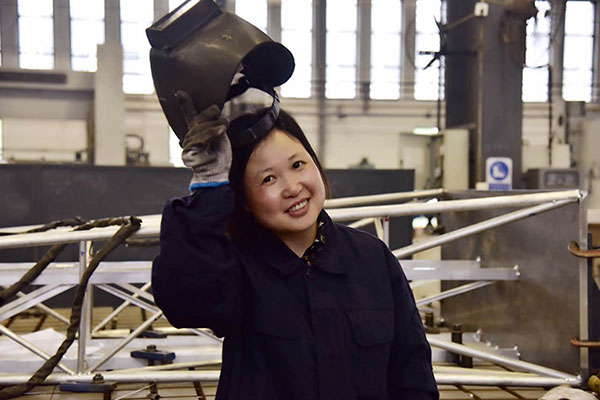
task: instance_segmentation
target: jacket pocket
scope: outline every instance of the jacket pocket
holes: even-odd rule
[[[269,335],[287,339],[296,339],[302,336],[302,316],[298,311],[265,301],[261,301],[254,304],[253,309],[252,321],[251,326],[253,331]]]
[[[354,339],[359,346],[364,347],[370,347],[381,344],[389,343],[393,340],[394,332],[394,323],[393,310],[390,308],[383,308],[381,309],[355,309],[346,312],[350,322]]]

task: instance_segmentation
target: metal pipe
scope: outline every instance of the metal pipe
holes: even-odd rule
[[[109,381],[115,381],[119,383],[142,383],[151,382],[160,383],[201,381],[202,382],[217,382],[220,374],[219,370],[211,371],[191,371],[149,371],[142,374],[134,372],[106,371],[101,372],[103,379]],[[62,373],[53,373],[48,376],[44,383],[54,385],[69,382],[91,383],[95,374],[86,374],[75,376]],[[30,375],[22,374],[0,374],[0,385],[13,385],[27,382],[30,378]]]
[[[89,368],[84,372],[89,373],[93,372],[96,370],[106,362],[119,351],[123,348],[145,330],[154,322],[163,315],[163,311],[159,311],[154,314],[131,333],[128,337],[124,339],[116,346],[110,351],[106,354],[94,365],[90,368]]]
[[[577,379],[574,375],[568,374],[563,372],[538,365],[524,361],[518,360],[495,354],[490,353],[463,345],[445,341],[428,335],[427,338],[431,346],[439,348],[458,354],[480,359],[511,368],[534,373],[549,377],[559,378],[565,380],[573,380]]]
[[[81,315],[78,333],[78,342],[77,374],[81,374],[85,368],[86,348],[88,339],[90,335],[91,315],[92,311],[91,292],[89,285],[85,291],[81,309]],[[91,251],[91,242],[87,241],[81,241],[79,245],[79,279],[83,276],[88,266],[89,260],[89,255]]]
[[[158,371],[179,370],[200,367],[219,366],[222,364],[222,360],[213,360],[211,361],[197,361],[177,363],[168,364],[160,365],[155,365],[137,368],[123,369],[119,370],[119,372],[127,372],[129,373],[133,372],[142,373],[148,371]]]
[[[131,304],[131,300],[127,299],[97,325],[93,329],[91,333],[93,335],[99,331],[109,322],[124,310]],[[146,291],[151,286],[151,282],[148,282],[142,286],[139,290]],[[134,294],[131,296],[137,299],[139,296],[139,294]]]
[[[364,218],[366,219],[362,219],[349,224],[348,226],[357,229],[366,226],[372,223],[374,223],[375,219],[376,218]]]
[[[581,386],[581,377],[576,377],[566,379],[547,377],[539,377],[535,376],[531,377],[518,376],[510,377],[512,376],[497,375],[493,373],[486,375],[460,374],[445,373],[434,373],[437,385],[445,385],[443,384],[455,385],[499,386],[530,387],[553,387],[563,385],[575,386],[577,387]]]
[[[154,303],[154,299],[153,295],[144,291],[129,283],[115,283],[115,285],[123,290],[126,290],[131,292],[130,296],[134,297],[136,294],[144,300],[148,301],[149,302]]]
[[[440,201],[435,203],[416,203],[381,206],[359,207],[329,210],[329,213],[333,220],[338,221],[356,220],[363,218],[388,216],[390,217],[460,211],[464,211],[493,208],[524,207],[545,202],[565,200],[578,201],[582,198],[582,193],[578,190],[568,190],[570,191],[551,192],[517,195],[498,196],[487,198]],[[28,247],[55,244],[78,242],[84,240],[94,241],[110,239],[119,228],[115,227],[103,227],[85,231],[49,232],[15,235],[0,237],[0,249]],[[132,237],[138,238],[157,237],[160,232],[160,215],[147,216],[142,226]]]
[[[431,214],[449,212],[477,210],[491,208],[499,208],[522,207],[548,202],[566,200],[573,202],[579,201],[582,197],[582,193],[578,190],[568,190],[570,191],[550,192],[529,194],[497,196],[487,198],[452,200],[442,201],[427,203],[413,203],[394,205],[388,205],[327,210],[333,220],[338,221],[356,220],[362,218],[387,216],[391,217],[424,214]]]
[[[62,322],[66,324],[69,324],[69,319],[63,316],[51,308],[47,306],[42,303],[35,305],[34,307],[52,316]],[[25,296],[26,296],[26,294],[22,292],[17,292],[17,297],[21,298]]]
[[[96,285],[96,287],[107,292],[108,293],[125,300],[129,300],[132,304],[138,307],[154,313],[158,312],[158,308],[147,303],[143,301],[133,297],[133,296],[123,292],[106,284],[99,284],[101,285]]]
[[[10,317],[30,308],[47,299],[55,296],[71,288],[74,285],[47,285],[35,290],[18,299],[16,299],[0,308],[0,321],[10,318]]]
[[[498,386],[537,387],[551,387],[560,385],[581,386],[581,377],[574,377],[566,379],[534,376],[530,377],[515,373],[515,376],[508,376],[503,372],[498,374],[490,370],[488,375],[478,375],[467,373],[462,374],[458,373],[434,372],[437,384],[466,385]],[[211,371],[146,371],[142,374],[136,371],[129,372],[113,371],[103,371],[102,375],[105,380],[115,381],[119,383],[139,383],[150,382],[162,383],[199,381],[204,382],[217,382],[220,374],[219,370]],[[75,377],[60,373],[53,373],[46,379],[45,384],[58,384],[66,382],[91,382],[94,375],[82,375]],[[0,379],[0,385],[13,385],[26,382],[31,376],[23,374],[1,374]]]
[[[352,206],[363,205],[406,200],[410,200],[418,198],[429,197],[435,197],[444,194],[444,189],[433,189],[431,190],[420,190],[408,192],[403,192],[382,194],[372,195],[358,196],[335,199],[330,199],[325,201],[325,208],[329,209]]]
[[[377,237],[381,240],[385,239],[384,238],[384,232],[382,223],[381,218],[375,218],[374,221],[375,228]]]
[[[494,283],[493,281],[479,281],[477,282],[469,283],[452,289],[441,292],[437,294],[420,299],[416,303],[417,307],[431,303],[431,302],[440,300],[451,297],[471,291]]]
[[[452,231],[429,240],[410,245],[393,251],[393,254],[400,259],[411,255],[452,241],[472,235],[512,222],[532,216],[542,212],[561,207],[574,202],[567,199],[538,205],[512,212],[462,228]]]
[[[24,339],[7,328],[2,324],[0,324],[0,332],[7,337],[11,339],[25,348],[43,359],[47,361],[51,356],[28,341]],[[70,376],[75,375],[75,372],[70,369],[63,364],[58,362],[58,367],[62,370],[70,375]]]
[[[200,329],[194,328],[188,328],[189,330],[190,331],[199,336],[203,336],[208,337],[221,343],[223,342],[223,338],[220,338],[214,335],[204,331]]]
[[[390,238],[390,220],[387,216],[383,218],[383,228],[384,232],[383,240],[389,248]]]

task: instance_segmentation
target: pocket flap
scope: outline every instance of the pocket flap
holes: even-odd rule
[[[391,342],[394,336],[394,326],[393,309],[359,309],[351,310],[346,312],[351,324],[354,338],[359,345],[363,347],[369,347],[380,344]]]
[[[303,317],[297,310],[289,309],[278,305],[260,301],[254,305],[253,310],[252,326],[253,330],[259,332],[273,336],[290,339],[298,338],[302,335],[303,323]]]

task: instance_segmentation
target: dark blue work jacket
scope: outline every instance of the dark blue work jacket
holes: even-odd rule
[[[161,234],[161,252],[153,264],[152,284],[156,303],[175,327],[207,327],[224,337],[222,367],[216,400],[318,400],[345,400],[438,399],[438,394],[431,367],[431,353],[411,290],[398,262],[383,242],[371,235],[335,223],[323,212],[325,243],[310,266],[296,255],[273,234],[257,225],[244,243],[233,243],[225,234],[228,217],[234,206],[232,189],[227,186],[198,190],[191,196],[169,201],[163,211]]]

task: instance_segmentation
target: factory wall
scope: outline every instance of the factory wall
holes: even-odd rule
[[[371,101],[367,104],[359,100],[329,100],[324,111],[326,136],[321,141],[318,136],[318,112],[316,100],[282,99],[282,106],[296,116],[327,168],[347,168],[357,164],[365,157],[375,168],[403,168],[416,170],[415,188],[425,187],[429,172],[429,138],[412,134],[414,127],[432,127],[437,125],[437,106],[435,102],[412,101]],[[34,98],[29,90],[0,88],[1,105],[3,160],[87,162],[88,133],[93,123],[90,117],[93,103],[89,88],[76,87],[59,91],[52,88],[45,90],[36,89],[38,97]],[[150,166],[169,166],[169,130],[159,105],[153,96],[127,96],[126,102],[125,134],[140,136],[144,141],[144,151],[149,153]],[[524,103],[522,170],[549,166],[548,145],[548,105],[541,103]],[[586,120],[594,119],[599,110],[598,105],[586,104]],[[131,148],[139,147],[139,138],[127,136],[125,145]]]

